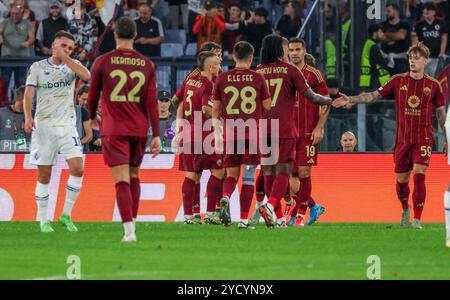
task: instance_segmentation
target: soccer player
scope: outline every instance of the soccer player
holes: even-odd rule
[[[70,56],[75,46],[75,39],[70,33],[63,31],[58,31],[52,44],[52,57],[33,63],[30,68],[27,76],[25,94],[24,98],[25,130],[32,133],[30,156],[30,163],[38,165],[38,177],[35,194],[40,222],[40,232],[48,233],[54,231],[47,217],[47,212],[49,196],[49,185],[52,167],[57,161],[58,153],[62,154],[66,160],[70,170],[70,175],[66,187],[66,197],[63,212],[58,221],[70,232],[76,232],[77,228],[71,220],[72,209],[81,189],[83,172],[83,156],[81,143],[76,128],[76,118],[73,98],[74,94],[76,77],[86,81],[90,79],[90,72],[78,61],[71,59]],[[32,100],[36,92],[36,112],[33,120],[32,113]]]
[[[224,176],[224,171],[222,167],[222,155],[213,153],[208,155],[204,153],[203,144],[204,140],[210,132],[202,131],[205,121],[211,117],[211,101],[213,89],[213,77],[218,75],[220,68],[220,60],[214,52],[210,51],[199,52],[198,59],[198,68],[201,73],[197,76],[186,79],[181,88],[184,92],[183,97],[183,105],[178,106],[177,115],[177,119],[183,119],[189,122],[189,128],[183,128],[183,131],[188,130],[190,131],[182,134],[182,150],[180,154],[180,170],[187,172],[182,187],[185,224],[202,224],[201,219],[200,212],[194,211],[193,205],[199,194],[200,179],[202,174],[202,170],[210,170],[211,174],[207,186],[207,207],[205,223],[212,224],[222,224],[215,211],[216,207],[216,203],[220,200],[222,188],[222,180]],[[198,141],[195,132],[202,132]],[[201,153],[196,152],[201,149]]]
[[[228,226],[232,223],[229,211],[229,200],[235,189],[240,176],[241,165],[257,165],[261,162],[257,146],[260,139],[256,136],[263,110],[270,110],[271,102],[269,91],[263,76],[250,69],[253,60],[254,50],[253,46],[247,42],[243,41],[235,44],[233,53],[236,64],[234,69],[220,74],[217,79],[214,87],[212,116],[215,135],[215,146],[219,151],[225,140],[225,151],[223,165],[226,169],[227,176],[223,183],[222,197],[220,201],[220,217],[224,225]],[[248,194],[241,194],[240,201],[241,211],[239,229],[252,229],[248,222],[248,215],[252,199]],[[224,138],[222,134],[220,116],[224,121]]]
[[[344,94],[333,102],[333,107],[341,107],[347,104],[361,103],[368,104],[384,98],[395,97],[397,126],[394,155],[397,195],[402,207],[401,227],[407,227],[411,226],[410,217],[410,207],[408,200],[410,192],[409,183],[410,174],[414,171],[414,189],[412,197],[414,208],[414,219],[411,227],[418,229],[422,229],[420,221],[425,202],[426,189],[425,182],[425,175],[431,158],[433,141],[432,110],[434,105],[439,124],[445,133],[445,123],[446,117],[444,97],[439,82],[424,73],[425,68],[431,51],[424,45],[419,43],[410,48],[408,52],[410,72],[394,76],[384,86],[373,92],[349,97]],[[447,151],[447,142],[445,142],[444,151]]]
[[[278,155],[278,160],[275,164],[267,165],[263,165],[265,194],[269,197],[268,203],[261,206],[259,210],[268,227],[273,227],[275,222],[275,209],[282,213],[276,217],[282,220],[279,224],[282,228],[286,227],[286,223],[281,209],[280,200],[285,194],[288,188],[290,176],[296,153],[296,141],[299,135],[297,125],[294,121],[295,110],[294,108],[298,100],[297,93],[305,96],[308,100],[320,105],[328,105],[333,101],[329,98],[313,92],[306,82],[304,77],[297,67],[287,62],[288,58],[288,41],[276,34],[272,34],[265,37],[263,40],[261,52],[261,64],[257,68],[257,72],[264,75],[272,96],[272,108],[268,114],[268,119],[275,119],[279,120],[279,132],[269,132],[270,137],[274,137],[279,138],[279,143],[277,151]]]
[[[179,108],[179,104],[183,101],[185,82],[190,79],[194,79],[199,76],[200,76],[201,70],[197,67],[187,75],[181,87],[177,90],[176,94],[172,98],[172,104],[175,108]],[[215,53],[218,59],[222,62],[222,50],[221,46],[214,42],[204,42],[201,47],[199,53],[206,51],[211,51]],[[197,218],[197,222],[200,217],[200,182],[196,186],[195,195],[193,205],[193,213]],[[217,75],[214,75],[212,82],[215,82]],[[207,223],[210,219],[206,219]],[[217,207],[219,204],[217,202]]]
[[[290,225],[299,226],[303,226],[306,211],[309,206],[310,210],[310,216],[308,225],[312,225],[324,211],[324,207],[316,203],[311,196],[311,167],[317,165],[318,147],[324,136],[324,126],[330,112],[330,106],[320,106],[312,103],[306,100],[304,95],[299,94],[298,105],[295,106],[297,112],[294,119],[298,126],[299,136],[296,147],[296,158],[295,160],[297,169],[292,172],[290,183],[294,199],[296,198],[296,205],[291,214],[292,218],[289,222]],[[289,53],[290,61],[301,71],[309,86],[317,93],[324,96],[329,96],[328,88],[320,71],[309,65],[305,61],[306,50],[305,43],[302,39],[296,38],[292,38],[289,42]]]
[[[102,92],[102,144],[105,163],[110,167],[115,182],[116,198],[124,229],[123,242],[136,242],[135,227],[140,197],[140,190],[139,169],[144,155],[149,121],[154,135],[150,145],[151,152],[155,155],[159,153],[161,146],[159,134],[159,124],[158,107],[156,93],[156,75],[153,62],[133,49],[133,41],[136,36],[136,26],[133,20],[123,16],[117,21],[114,36],[117,45],[115,49],[96,59],[92,68],[92,81],[88,101],[88,105],[91,119],[95,119],[100,95]]]
[[[446,246],[450,248],[450,182],[449,185],[446,192],[445,191],[444,200],[445,215],[446,223]],[[447,141],[449,141],[450,139],[450,107],[449,105],[447,112],[447,119],[445,123],[446,133],[447,137]],[[449,156],[447,152],[448,162],[449,166],[450,164],[450,154]]]

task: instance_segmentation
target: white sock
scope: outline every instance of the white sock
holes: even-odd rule
[[[133,222],[127,222],[123,223],[123,224],[125,236],[129,236],[129,235],[134,233],[135,232],[134,229]]]
[[[447,239],[450,239],[450,192],[448,191],[445,192],[444,201],[445,212],[446,226],[446,231]]]
[[[47,222],[47,213],[48,203],[49,199],[48,184],[43,184],[39,182],[37,182],[35,192],[35,198],[37,203],[39,219],[41,224]]]
[[[276,217],[273,205],[271,203],[267,203],[267,207],[272,213],[272,221],[274,222],[276,221]]]
[[[72,209],[81,189],[83,177],[77,177],[70,175],[66,186],[66,197],[64,206],[63,211],[63,215],[70,216],[71,216]]]
[[[133,218],[133,222],[132,220],[134,227],[136,226],[137,218]]]

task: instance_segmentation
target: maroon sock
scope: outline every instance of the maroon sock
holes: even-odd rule
[[[308,202],[307,206],[311,208],[312,207],[316,204],[316,203],[312,197],[310,196],[308,199],[307,204]]]
[[[129,183],[124,181],[121,181],[115,184],[117,203],[118,207],[122,220],[123,223],[130,222],[133,220],[133,202]]]
[[[282,209],[281,202],[278,202],[278,204],[275,208],[274,206],[275,216],[276,214],[277,219],[280,219],[285,216],[284,215],[282,211]]]
[[[250,208],[252,201],[254,191],[254,187],[253,185],[249,185],[243,184],[240,193],[240,218],[243,219],[248,219],[248,216]]]
[[[273,184],[275,180],[276,177],[272,175],[264,175],[264,193],[269,197],[271,195]]]
[[[200,183],[196,183],[195,186],[195,191],[194,195],[193,204],[192,209],[193,207],[193,213],[195,214],[199,214],[200,212]]]
[[[185,178],[182,185],[183,204],[184,210],[184,215],[191,215],[193,214],[193,210],[192,205],[193,207],[193,200],[195,193],[195,181],[192,180],[186,177]]]
[[[297,192],[298,202],[298,209],[297,214],[305,215],[308,207],[308,202],[306,201],[302,201],[300,197],[301,197],[300,193],[300,189],[298,193]]]
[[[279,173],[276,177],[273,183],[272,191],[269,198],[269,203],[271,203],[275,209],[276,206],[277,207],[280,201],[283,197],[286,191],[286,189],[289,183],[289,177],[287,173]]]
[[[138,178],[131,178],[130,181],[130,187],[133,203],[133,218],[137,219],[138,210],[139,206],[141,189],[140,186],[140,179]]]
[[[295,206],[292,210],[291,214],[292,215],[290,216],[295,218],[297,214],[299,206],[299,201],[297,195],[293,195],[292,197],[295,201]]]
[[[214,212],[216,207],[216,203],[219,202],[222,195],[222,180],[212,175],[211,175],[208,181],[207,186],[207,212]]]
[[[424,206],[426,194],[425,178],[425,174],[424,174],[416,173],[418,174],[414,174],[414,188],[412,197],[413,201],[414,209],[414,218],[420,220],[421,216]]]
[[[301,203],[302,202],[308,202],[308,205],[310,208],[309,203],[310,204],[308,200],[310,198],[311,194],[311,188],[312,190],[311,183],[311,178],[309,177],[305,177],[307,178],[300,178],[300,184],[299,195]],[[315,204],[314,202],[313,206]]]
[[[237,183],[236,179],[230,176],[226,177],[226,178],[223,183],[223,187],[222,196],[225,197],[231,198],[231,196],[233,193],[236,187]]]
[[[397,181],[396,186],[396,190],[398,198],[401,203],[403,211],[404,209],[405,211],[408,207],[408,200],[410,192],[409,185],[409,183],[408,182],[404,183],[401,183]]]
[[[256,194],[256,201],[258,202],[262,202],[264,199],[265,194],[264,191],[264,178],[263,173],[264,172],[260,171],[255,184]]]

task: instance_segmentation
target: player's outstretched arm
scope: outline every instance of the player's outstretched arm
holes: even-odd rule
[[[345,106],[350,103],[351,104],[367,104],[374,103],[374,102],[383,98],[379,92],[377,91],[372,91],[374,92],[364,93],[366,92],[359,94],[361,95],[347,97],[347,95],[340,93],[341,97],[333,101],[332,106],[336,108],[339,108]]]
[[[24,100],[23,104],[24,108],[25,126],[25,130],[27,133],[31,133],[33,128],[35,128],[34,119],[33,121],[32,112],[32,100],[35,94],[35,87],[31,86],[26,86],[24,94]]]
[[[332,99],[330,97],[324,96],[321,95],[316,93],[310,88],[308,88],[304,94],[307,99],[313,103],[319,105],[329,105],[332,103]]]
[[[436,109],[436,116],[438,120],[439,125],[443,131],[444,133],[445,140],[444,145],[444,153],[447,154],[448,152],[448,144],[446,132],[446,125],[445,127],[446,120],[446,116],[445,105],[437,108]]]

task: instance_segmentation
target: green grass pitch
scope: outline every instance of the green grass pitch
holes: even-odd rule
[[[381,264],[381,279],[450,279],[450,249],[444,246],[445,229],[443,224],[423,223],[423,230],[400,229],[398,224],[374,223],[319,223],[304,228],[268,229],[259,224],[255,230],[238,230],[235,223],[231,228],[208,225],[185,225],[181,223],[138,223],[137,228],[138,243],[134,244],[121,244],[122,228],[121,223],[77,223],[79,233],[68,233],[58,224],[54,223],[55,234],[40,234],[38,222],[0,222],[0,279],[65,279],[68,267],[67,258],[71,255],[79,255],[81,264],[81,279],[367,279],[368,255],[379,255]]]

